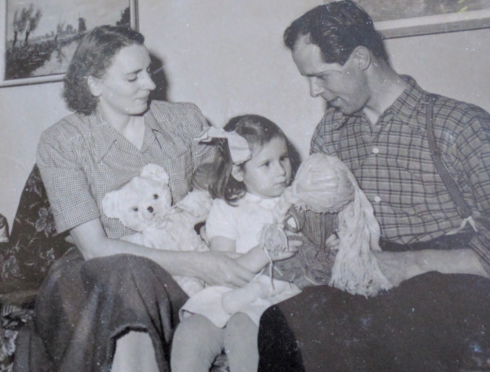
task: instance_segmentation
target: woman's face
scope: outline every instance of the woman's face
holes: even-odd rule
[[[122,48],[113,58],[112,63],[105,73],[102,78],[89,77],[89,86],[93,95],[99,98],[98,107],[103,114],[111,116],[128,115],[136,115],[144,113],[148,107],[148,100],[150,92],[155,89],[155,85],[149,74],[149,67],[151,62],[149,54],[145,46],[136,44]]]

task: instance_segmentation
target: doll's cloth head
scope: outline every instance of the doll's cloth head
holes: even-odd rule
[[[354,294],[360,294],[366,296],[377,294],[381,290],[386,290],[392,287],[390,282],[385,278],[372,251],[379,251],[380,226],[374,215],[373,207],[363,192],[359,187],[353,175],[344,163],[338,158],[319,153],[311,156],[302,163],[291,187],[287,192],[285,198],[301,209],[308,209],[318,213],[338,212],[338,232],[339,242],[338,251],[332,271],[332,277],[330,285]]]
[[[294,204],[300,207],[312,210],[319,213],[331,213],[338,212],[346,205],[355,199],[356,185],[355,180],[345,164],[337,158],[318,153],[310,156],[302,163],[296,175],[291,188]]]
[[[143,231],[146,227],[150,226],[156,217],[163,216],[171,206],[172,199],[170,189],[168,184],[169,178],[165,170],[160,166],[153,164],[147,164],[142,170],[140,175],[135,177],[118,190],[112,191],[106,194],[102,201],[102,208],[105,215],[110,218],[117,218],[127,227],[135,231]]]

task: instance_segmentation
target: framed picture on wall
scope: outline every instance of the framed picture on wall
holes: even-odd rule
[[[29,1],[21,0],[1,0],[0,15],[0,86],[8,86],[57,81],[62,80],[80,39],[89,31],[96,26],[107,24],[118,25],[128,25],[137,30],[137,0],[33,0]]]
[[[402,0],[354,0],[359,4],[372,16],[377,30],[383,34],[385,38],[390,38],[457,31],[476,29],[490,27],[490,0]]]

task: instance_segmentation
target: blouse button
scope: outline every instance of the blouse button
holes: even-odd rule
[[[374,199],[375,202],[377,203],[381,202],[381,197],[379,196],[375,196]]]
[[[379,153],[379,149],[376,147],[375,146],[372,150],[372,151],[374,154],[378,154]]]

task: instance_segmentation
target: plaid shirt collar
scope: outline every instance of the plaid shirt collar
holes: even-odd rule
[[[97,161],[101,161],[113,146],[117,146],[127,152],[132,152],[136,149],[127,141],[121,141],[121,135],[114,128],[103,119],[98,109],[93,116],[92,114],[89,118],[90,125],[92,129],[92,135],[95,140],[95,153]],[[141,152],[146,151],[157,138],[155,132],[161,133],[161,128],[157,125],[159,124],[149,109],[144,115],[145,121],[145,133]]]
[[[419,118],[417,114],[422,107],[420,107],[422,102],[425,110],[425,104],[427,100],[428,93],[423,90],[416,82],[413,78],[407,75],[401,75],[400,77],[406,81],[409,85],[385,112],[386,113],[392,113],[395,119],[407,123],[415,129],[420,126],[425,127],[425,115],[423,118]],[[327,111],[323,121],[325,126],[330,127],[331,130],[337,130],[347,123],[350,117],[360,117],[364,116],[364,112],[360,111],[352,115],[344,115],[340,110],[336,109]]]

